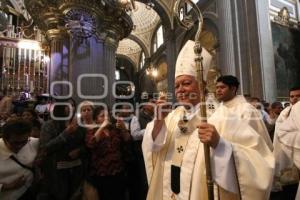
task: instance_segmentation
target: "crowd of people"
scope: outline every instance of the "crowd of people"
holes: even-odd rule
[[[78,109],[74,99],[56,100],[51,107],[51,119],[43,121],[36,125],[39,121],[37,116],[38,110],[24,109],[22,113],[13,117],[8,117],[2,127],[2,138],[0,142],[0,189],[0,199],[8,200],[13,199],[52,199],[62,200],[69,199],[89,199],[93,200],[102,199],[113,200],[128,199],[137,200],[146,198],[147,190],[147,181],[141,147],[144,129],[153,116],[153,107],[146,103],[153,99],[147,98],[136,116],[127,104],[117,106],[115,113],[102,106],[96,106],[91,102],[87,101],[81,102]],[[15,156],[15,160],[11,160],[11,156]]]
[[[207,144],[211,149],[210,157],[212,177],[216,199],[227,200],[243,199],[248,200],[257,200],[298,199],[300,195],[296,197],[299,180],[300,116],[300,87],[292,87],[289,92],[289,105],[281,102],[266,103],[255,97],[245,97],[237,94],[239,87],[239,79],[228,74],[217,78],[215,95],[220,105],[205,122],[200,115],[200,89],[195,68],[193,48],[194,42],[188,41],[180,53],[176,64],[175,83],[175,93],[178,104],[174,107],[163,95],[156,99],[149,94],[138,108],[129,103],[120,104],[111,110],[104,106],[96,106],[93,102],[83,101],[78,104],[72,99],[60,99],[53,101],[51,105],[44,101],[34,108],[23,108],[21,112],[14,114],[10,97],[3,97],[0,103],[2,137],[0,141],[0,199],[7,200],[65,200],[69,199],[102,200],[168,200],[172,199],[189,200],[204,200],[208,198],[205,163],[203,144]],[[40,116],[52,116],[46,118]]]

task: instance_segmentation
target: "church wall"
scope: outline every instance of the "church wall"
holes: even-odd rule
[[[277,84],[278,96],[281,100],[287,97],[287,92],[289,88],[300,84],[300,56],[299,58],[300,52],[300,30],[292,29],[272,22],[272,31],[274,50],[275,64]]]
[[[277,96],[279,100],[284,100],[288,99],[288,92],[289,88],[300,85],[300,57],[299,59],[300,51],[300,29],[299,25],[300,17],[300,2],[296,0],[270,0],[269,3],[270,8],[269,13],[271,21],[272,35],[272,39],[274,58],[276,74],[276,80],[277,82],[276,87],[278,92],[278,96]]]

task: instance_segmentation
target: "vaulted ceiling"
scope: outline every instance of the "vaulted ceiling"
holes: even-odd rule
[[[124,39],[120,41],[119,46],[117,50],[117,54],[121,55],[125,55],[131,59],[135,64],[137,66],[139,62],[141,51],[144,51],[145,55],[150,56],[151,42],[153,34],[160,22],[160,16],[151,8],[146,7],[146,4],[138,2],[136,2],[136,9],[132,11],[131,15],[134,25],[134,29],[129,37]]]

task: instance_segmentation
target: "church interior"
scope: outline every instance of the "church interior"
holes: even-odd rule
[[[83,199],[99,200],[118,200],[211,199],[214,195],[226,200],[241,199],[278,200],[295,199],[300,178],[299,172],[300,120],[300,0],[0,0],[0,199],[7,200]],[[206,177],[207,191],[197,185],[204,183]],[[296,198],[300,200],[300,188]]]
[[[77,100],[81,99],[80,94],[84,93],[86,100],[91,95],[109,104],[116,101],[116,97],[134,93],[132,101],[138,102],[142,93],[164,92],[174,94],[173,86],[176,60],[178,53],[187,40],[194,40],[198,27],[198,19],[189,1],[183,2],[178,13],[174,10],[175,0],[142,0],[138,1],[120,0],[83,1],[77,0],[71,1],[1,0],[0,41],[0,89],[2,93],[6,90],[16,94],[23,93],[67,95],[71,94]],[[272,102],[276,100],[283,101],[287,100],[289,88],[300,83],[299,38],[300,3],[296,0],[271,0],[267,1],[253,0],[249,1],[203,0],[190,1],[199,8],[203,16],[203,26],[200,38],[201,44],[213,57],[208,76],[208,91],[214,93],[214,81],[217,76],[229,74],[237,76],[241,83],[239,93],[246,96],[257,97],[264,100]],[[188,28],[180,26],[179,20],[190,20],[191,26]],[[119,95],[111,94],[114,88]],[[80,92],[77,86],[80,80]]]

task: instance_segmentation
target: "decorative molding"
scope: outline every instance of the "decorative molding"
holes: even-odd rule
[[[278,13],[278,15],[274,17],[274,21],[280,24],[285,26],[289,26],[290,24],[290,15],[288,9],[285,7],[283,7]]]
[[[72,36],[72,37],[81,38],[88,38],[95,34],[96,30],[96,18],[90,12],[80,9],[73,9],[68,11],[65,15],[65,26],[68,31]]]
[[[28,21],[32,18],[31,17],[25,8],[24,1],[25,0],[10,0],[11,3],[16,10],[23,15],[26,20]]]
[[[66,26],[69,32],[73,36],[85,38],[95,36],[100,40],[107,40],[102,33],[108,33],[104,35],[117,41],[128,36],[131,32],[133,28],[133,23],[130,17],[123,8],[118,7],[118,5],[107,0],[102,0],[99,4],[99,0],[46,0],[42,1],[32,0],[26,0],[25,3],[28,10],[32,15],[33,18],[40,28],[46,32],[50,29],[60,28]]]
[[[269,6],[270,4],[270,10],[275,12],[277,13],[284,7],[286,7],[288,10],[291,18],[297,19],[297,5],[296,1],[280,0],[271,0]]]
[[[298,24],[300,21],[300,3],[296,0],[270,0],[269,2],[269,6],[270,20],[274,22],[280,24],[284,26],[288,26],[291,28],[299,28],[298,25]],[[284,8],[286,8],[288,12],[289,16],[289,23],[283,23],[283,21],[282,20],[278,20],[279,14],[283,9]]]
[[[67,36],[67,31],[64,29],[49,29],[46,33],[47,37],[49,40],[56,39],[63,39],[67,37],[68,35]]]
[[[290,14],[288,9],[286,8],[288,7],[284,7],[278,12],[277,16],[274,16],[273,21],[276,23],[281,24],[279,25],[285,26],[291,28],[299,28],[299,24],[291,21],[290,18]]]

